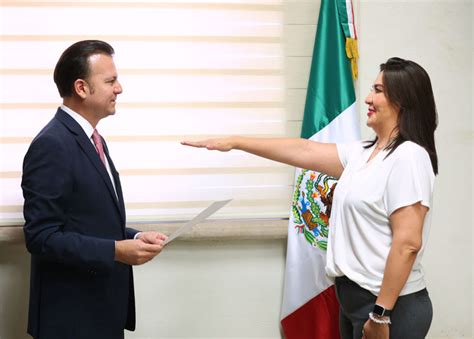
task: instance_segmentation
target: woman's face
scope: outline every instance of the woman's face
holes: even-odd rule
[[[371,127],[377,133],[388,131],[390,133],[397,126],[398,122],[399,109],[395,107],[389,101],[385,94],[385,90],[383,82],[383,72],[380,72],[374,83],[371,91],[366,98],[364,102],[368,105],[367,120],[367,126]]]

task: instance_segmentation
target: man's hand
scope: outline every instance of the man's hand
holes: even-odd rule
[[[153,231],[148,231],[150,232],[140,232],[136,239],[138,239],[148,244],[162,244],[167,238],[167,236],[161,233]]]
[[[161,233],[155,232],[142,232],[137,239],[131,240],[123,240],[115,242],[115,260],[130,265],[141,265],[151,260],[162,251],[164,241],[167,237]]]

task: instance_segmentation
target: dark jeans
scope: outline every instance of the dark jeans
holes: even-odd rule
[[[430,327],[433,314],[432,305],[427,290],[425,289],[417,292],[399,297],[391,314],[390,339],[420,339],[425,338]],[[372,311],[377,297],[357,284],[345,277],[338,277],[336,280],[336,292],[340,307],[339,323],[341,336],[344,339],[360,339],[362,336],[362,328],[368,318],[368,314]]]

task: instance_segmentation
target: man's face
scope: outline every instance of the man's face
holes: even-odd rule
[[[86,81],[88,89],[88,94],[84,102],[84,103],[95,118],[99,120],[115,113],[115,105],[118,94],[122,93],[122,87],[118,80],[117,71],[112,57],[104,54],[96,54],[89,57],[89,63],[90,73]]]

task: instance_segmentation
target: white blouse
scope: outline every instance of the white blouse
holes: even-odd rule
[[[388,151],[380,151],[372,160],[368,160],[376,146],[367,149],[363,148],[365,143],[360,142],[337,145],[338,154],[344,170],[335,190],[330,221],[330,229],[328,243],[326,272],[330,277],[345,276],[377,296],[380,290],[387,257],[392,243],[392,234],[389,217],[397,209],[420,202],[429,209],[424,221],[422,236],[423,245],[418,254],[411,273],[400,295],[412,293],[425,288],[422,267],[420,263],[428,237],[431,221],[431,213],[434,179],[434,174],[429,156],[425,149],[412,142],[404,142],[387,158]]]

